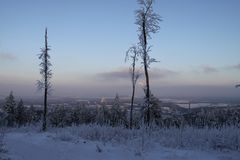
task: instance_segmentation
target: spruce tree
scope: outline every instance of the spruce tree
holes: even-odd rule
[[[23,103],[22,99],[21,99],[17,106],[15,116],[18,127],[20,127],[25,123],[26,119],[26,110]]]
[[[15,114],[16,104],[15,99],[13,95],[13,94],[12,90],[7,98],[6,96],[4,107],[4,111],[7,113],[7,124],[9,127],[13,127],[14,126],[15,118]]]

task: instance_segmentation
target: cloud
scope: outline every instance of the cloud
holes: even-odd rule
[[[218,69],[214,67],[210,66],[202,66],[201,69],[203,73],[205,73],[209,74],[218,72]]]
[[[212,74],[218,72],[224,71],[235,70],[240,70],[240,62],[239,64],[227,65],[223,66],[215,67],[209,65],[205,65],[199,66],[194,70],[192,71],[198,74],[204,73],[205,74]]]
[[[95,76],[102,78],[106,80],[116,80],[129,79],[130,77],[129,69],[127,68],[123,68],[119,69],[107,72],[99,73]],[[149,70],[149,75],[151,79],[158,79],[165,78],[171,76],[173,76],[179,74],[179,72],[174,71],[167,69],[163,69],[153,68]],[[143,77],[144,73],[144,71],[142,70],[140,70],[141,77]]]
[[[126,68],[122,69],[120,69],[106,72],[98,73],[96,76],[100,78],[107,79],[105,80],[110,80],[125,79],[129,79],[130,75],[129,70]]]
[[[15,60],[16,58],[17,57],[9,53],[0,53],[0,60]]]
[[[149,70],[150,76],[151,78],[156,79],[166,78],[172,76],[178,75],[179,73],[179,72],[167,69],[162,69],[154,68]]]
[[[240,62],[239,64],[228,66],[226,67],[229,69],[231,69],[240,70]]]

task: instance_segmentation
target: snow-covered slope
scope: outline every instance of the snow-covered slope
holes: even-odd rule
[[[143,152],[139,151],[134,148],[130,146],[120,144],[118,145],[110,143],[105,143],[97,141],[92,141],[86,140],[79,138],[79,137],[73,140],[61,139],[57,138],[55,133],[51,132],[44,133],[34,132],[10,132],[6,134],[5,139],[6,147],[8,151],[8,157],[12,160],[136,160],[140,159],[149,160],[226,160],[239,160],[240,154],[239,152],[234,152],[230,151],[226,152],[212,151],[199,151],[178,149],[166,148],[159,145],[154,145],[154,147]]]
[[[51,135],[42,133],[36,133],[32,134],[26,133],[10,133],[6,136],[5,140],[10,158],[13,160],[92,160],[97,159],[101,160],[112,159],[126,159],[131,158],[130,153],[122,148],[118,147],[104,146],[101,144],[96,142],[92,142],[81,140],[74,143],[66,141],[62,141],[53,139]],[[117,156],[114,154],[117,153]],[[121,155],[121,157],[118,156]]]

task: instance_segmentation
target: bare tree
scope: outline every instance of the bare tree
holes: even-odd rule
[[[150,57],[151,47],[153,46],[149,45],[148,40],[151,39],[151,34],[157,33],[158,32],[160,28],[159,23],[161,21],[160,16],[159,14],[154,13],[153,8],[153,1],[155,0],[138,0],[139,6],[140,4],[140,9],[136,11],[136,22],[135,22],[138,27],[138,29],[139,35],[138,33],[139,42],[138,44],[141,49],[140,50],[141,57],[143,61],[145,77],[146,81],[146,90],[145,94],[147,111],[147,122],[149,126],[150,118],[150,92],[149,75],[148,71],[149,67],[152,62],[157,62],[155,59]]]
[[[41,63],[39,64],[40,68],[40,74],[42,75],[42,79],[37,81],[38,89],[44,90],[44,106],[43,117],[42,130],[45,131],[46,131],[47,122],[46,121],[48,99],[48,95],[51,88],[51,84],[50,80],[52,77],[52,71],[50,68],[52,65],[50,61],[49,62],[50,56],[48,52],[50,49],[48,45],[47,29],[46,27],[45,32],[45,45],[42,49],[41,47],[41,53],[40,53],[38,58],[41,60]]]
[[[132,63],[130,69],[129,67],[129,71],[131,75],[132,91],[131,103],[130,110],[130,122],[129,126],[131,130],[132,129],[133,121],[133,109],[135,94],[135,89],[137,81],[140,75],[139,71],[136,71],[136,61],[138,60],[139,52],[139,48],[137,46],[133,46],[131,47],[130,47],[126,54],[125,61],[126,62],[130,58]]]

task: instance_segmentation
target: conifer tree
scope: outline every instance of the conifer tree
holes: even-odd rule
[[[4,111],[7,113],[7,125],[11,127],[15,126],[14,125],[15,119],[15,114],[16,104],[15,99],[13,95],[13,94],[12,90],[7,98],[6,96],[4,107]]]
[[[26,110],[23,103],[22,99],[21,99],[17,106],[15,116],[18,127],[20,127],[25,123],[26,119]]]

